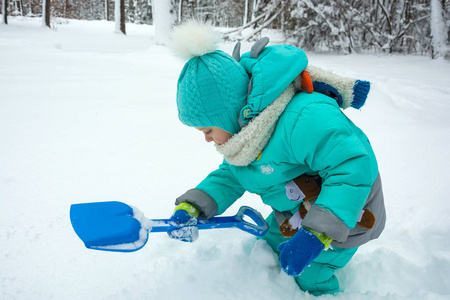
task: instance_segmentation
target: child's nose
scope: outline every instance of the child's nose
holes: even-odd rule
[[[206,134],[205,135],[205,141],[209,143],[209,142],[213,141],[213,138],[209,136]]]

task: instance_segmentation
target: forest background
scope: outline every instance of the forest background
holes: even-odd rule
[[[450,60],[450,0],[271,0],[95,0],[0,0],[2,3],[3,23],[7,23],[7,15],[33,16],[47,18],[47,26],[66,19],[91,20],[115,20],[121,23],[120,30],[125,34],[125,23],[146,24],[156,24],[156,9],[159,5],[161,22],[169,25],[160,27],[168,28],[188,18],[211,21],[215,27],[224,27],[225,38],[231,40],[254,40],[259,38],[263,29],[277,30],[281,33],[283,42],[292,44],[309,51],[321,52],[356,53],[395,53],[428,55],[434,58],[444,57]]]

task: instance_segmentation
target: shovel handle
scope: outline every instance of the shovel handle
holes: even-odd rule
[[[196,223],[182,224],[178,224],[172,220],[168,219],[156,219],[150,220],[151,227],[148,231],[152,232],[167,232],[189,226],[196,226],[200,229],[233,228],[237,228],[257,236],[262,236],[268,231],[268,225],[260,213],[252,208],[247,206],[242,206],[236,215],[224,217],[215,217],[208,219],[198,218]],[[247,216],[252,222],[247,221]]]

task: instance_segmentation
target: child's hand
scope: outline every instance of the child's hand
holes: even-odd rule
[[[332,240],[324,234],[316,234],[304,227],[300,227],[297,233],[288,241],[283,243],[278,246],[278,251],[280,251],[280,260],[281,266],[284,272],[291,276],[296,276],[300,275],[324,249],[330,245]]]
[[[195,241],[198,237],[197,217],[200,215],[200,211],[194,206],[186,202],[183,202],[176,206],[173,214],[170,219],[176,222],[176,223],[186,225],[185,227],[168,232],[169,237],[180,240],[186,242],[191,242]]]

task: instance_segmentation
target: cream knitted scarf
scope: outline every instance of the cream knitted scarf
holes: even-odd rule
[[[246,166],[256,159],[266,146],[270,139],[275,129],[277,121],[295,94],[297,89],[297,85],[295,81],[294,83],[288,86],[278,98],[277,98],[246,126],[242,128],[240,132],[234,135],[225,143],[221,145],[215,145],[218,152],[222,154],[227,162],[236,166]]]

